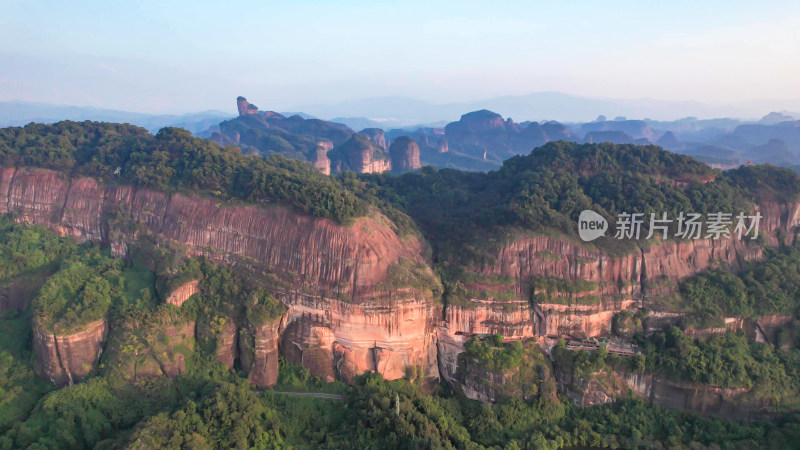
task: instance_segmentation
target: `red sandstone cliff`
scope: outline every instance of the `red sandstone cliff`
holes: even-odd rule
[[[62,180],[56,172],[43,169],[0,169],[0,214],[13,213],[17,222],[45,225],[64,235],[71,235],[80,241],[91,240],[108,240],[108,216],[112,214],[142,226],[159,237],[172,240],[213,258],[223,258],[224,254],[238,255],[275,268],[287,277],[294,276],[316,287],[317,292],[333,296],[344,295],[353,300],[366,299],[375,294],[373,289],[386,279],[387,267],[402,257],[421,263],[422,246],[417,240],[403,241],[392,230],[384,218],[361,217],[351,227],[340,226],[329,220],[302,215],[282,207],[240,206],[222,206],[219,201],[201,197],[171,194],[130,186],[103,186],[93,179]]]
[[[248,102],[245,97],[239,96],[237,99],[237,107],[239,115],[242,116],[252,114],[258,114],[258,107]]]
[[[530,283],[535,277],[557,278],[570,282],[587,281],[595,288],[582,292],[568,294],[555,292],[558,302],[538,302],[536,307],[538,334],[569,334],[589,336],[604,334],[610,331],[610,322],[614,312],[640,305],[658,309],[658,298],[674,293],[678,285],[677,281],[717,265],[729,267],[734,270],[741,270],[745,262],[762,257],[762,248],[749,240],[728,239],[661,242],[625,256],[608,256],[595,247],[549,236],[522,237],[497,250],[495,262],[472,270],[483,277],[511,277],[515,282],[509,287],[519,299],[528,299],[532,289]],[[757,206],[763,217],[760,230],[768,244],[790,243],[793,238],[792,232],[800,217],[800,203],[781,204],[766,202]],[[583,303],[580,298],[593,299]]]
[[[437,376],[435,334],[440,309],[431,298],[422,298],[410,291],[387,292],[379,286],[386,281],[388,267],[403,258],[422,264],[423,245],[416,239],[400,240],[384,217],[362,217],[349,227],[337,225],[333,221],[301,215],[282,207],[224,206],[212,199],[160,192],[129,186],[103,186],[93,179],[64,180],[54,171],[22,168],[0,170],[0,214],[12,212],[16,221],[43,225],[80,240],[105,240],[120,255],[135,237],[125,230],[145,230],[160,238],[175,241],[189,248],[191,252],[222,261],[241,256],[247,264],[258,264],[298,292],[274,292],[290,309],[281,328],[282,348],[298,348],[300,353],[288,353],[291,360],[312,368],[315,374],[349,379],[366,370],[378,371],[388,378],[402,378],[406,365],[421,365],[433,378]],[[257,355],[252,382],[259,385],[274,384],[274,351],[278,338],[256,331]],[[230,366],[235,357],[235,329],[224,332],[218,357]],[[172,376],[183,370],[180,361],[169,360],[162,364]],[[193,292],[190,285],[171,296],[174,303],[181,303]],[[157,363],[136,373],[160,372]],[[53,369],[42,373],[57,374]]]
[[[355,304],[337,300],[316,298],[300,294],[281,299],[289,308],[281,323],[281,352],[291,362],[309,368],[312,374],[329,380],[338,379],[352,382],[355,376],[366,371],[377,371],[390,380],[403,377],[408,366],[422,366],[427,378],[438,378],[436,339],[436,329],[440,321],[441,306],[430,299],[409,297],[388,302],[368,302]]]
[[[40,376],[51,381],[59,387],[81,381],[94,367],[94,363],[102,352],[102,347],[107,335],[107,324],[105,318],[85,325],[80,331],[70,335],[57,335],[46,331],[35,325],[33,330],[34,348],[37,358],[37,371]]]
[[[271,387],[275,385],[278,379],[279,339],[279,327],[280,321],[276,320],[271,322],[266,323],[258,327],[254,327],[251,331],[253,339],[253,353],[252,362],[249,366],[248,373],[248,378],[251,385],[262,387]]]

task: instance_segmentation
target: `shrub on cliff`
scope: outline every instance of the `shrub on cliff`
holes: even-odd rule
[[[719,270],[709,270],[688,279],[681,284],[681,291],[684,301],[684,308],[690,313],[690,317],[701,326],[718,325],[723,317],[754,317],[773,314],[800,315],[800,243],[796,243],[792,246],[785,246],[778,249],[765,248],[765,259],[751,263],[742,273],[736,274]]]
[[[251,295],[251,299],[245,305],[248,323],[255,327],[259,327],[282,316],[286,311],[286,307],[272,295],[265,291],[258,290]]]
[[[59,237],[45,228],[37,226],[29,226],[14,224],[5,217],[0,216],[0,282],[30,271],[34,271],[46,268],[66,257],[75,254],[77,247],[73,239]]]
[[[646,350],[646,366],[648,371],[659,372],[678,379],[729,388],[741,387],[758,389],[760,393],[779,401],[783,400],[797,402],[797,396],[800,391],[800,373],[798,365],[798,349],[788,352],[777,350],[770,344],[751,342],[741,333],[729,333],[713,336],[707,339],[692,339],[676,327],[671,327],[664,331],[656,333],[649,337],[642,343]]]
[[[395,290],[409,287],[430,296],[438,297],[442,290],[441,284],[439,280],[427,266],[415,262],[406,258],[400,258],[399,262],[394,263],[387,268],[388,281],[379,287],[388,290]]]
[[[108,312],[114,298],[120,297],[124,291],[124,284],[119,261],[102,256],[97,249],[87,249],[82,256],[83,261],[66,261],[57,273],[46,281],[33,303],[35,324],[50,333],[67,334],[79,330],[82,326],[105,317]]]

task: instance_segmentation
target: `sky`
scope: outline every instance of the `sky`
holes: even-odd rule
[[[235,97],[243,94],[263,109],[294,110],[298,107],[374,97],[405,96],[438,104],[550,91],[597,98],[688,100],[720,105],[757,100],[800,99],[800,4],[797,0],[760,2],[728,1],[471,1],[277,1],[207,2],[201,1],[139,2],[3,0],[0,4],[0,101],[16,100],[108,108],[151,113],[182,113],[213,109],[233,111]]]

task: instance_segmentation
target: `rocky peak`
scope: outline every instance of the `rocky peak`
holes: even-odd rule
[[[359,173],[378,173],[383,172],[389,169],[389,159],[385,151],[366,136],[360,133],[356,133],[342,145],[333,149],[328,155],[331,161],[331,169],[334,173],[349,170]]]
[[[772,125],[783,122],[795,120],[793,117],[779,112],[770,112],[770,113],[761,118],[758,123],[761,124]]]
[[[372,141],[386,151],[387,147],[387,144],[384,130],[379,128],[367,128],[360,131],[359,133],[364,135],[368,137]]]
[[[421,168],[420,157],[420,149],[414,139],[408,136],[401,136],[393,141],[389,149],[391,161],[391,169],[395,172],[402,172]]]
[[[666,149],[671,150],[680,150],[685,148],[684,144],[679,141],[672,131],[667,131],[657,140],[656,144]]]
[[[567,128],[562,124],[556,121],[547,121],[541,125],[542,129],[547,135],[550,141],[565,140],[569,140],[572,138]]]
[[[239,116],[242,116],[252,114],[258,114],[258,107],[254,105],[249,103],[245,97],[239,96],[237,99],[237,107]]]
[[[500,114],[484,109],[462,115],[459,122],[455,122],[448,125],[447,128],[460,128],[466,131],[478,132],[491,130],[494,129],[504,129],[507,125]]]

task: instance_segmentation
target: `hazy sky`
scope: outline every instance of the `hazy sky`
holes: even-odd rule
[[[142,2],[1,0],[0,7],[0,99],[94,106],[134,111],[179,113],[209,109],[234,110],[233,97],[243,94],[264,109],[287,110],[304,105],[331,103],[347,99],[400,95],[441,103],[554,90],[590,97],[692,100],[721,104],[748,100],[800,98],[800,3],[796,0],[761,2],[732,1],[522,1],[438,2],[430,0],[388,2],[260,1],[229,3],[196,1]]]

